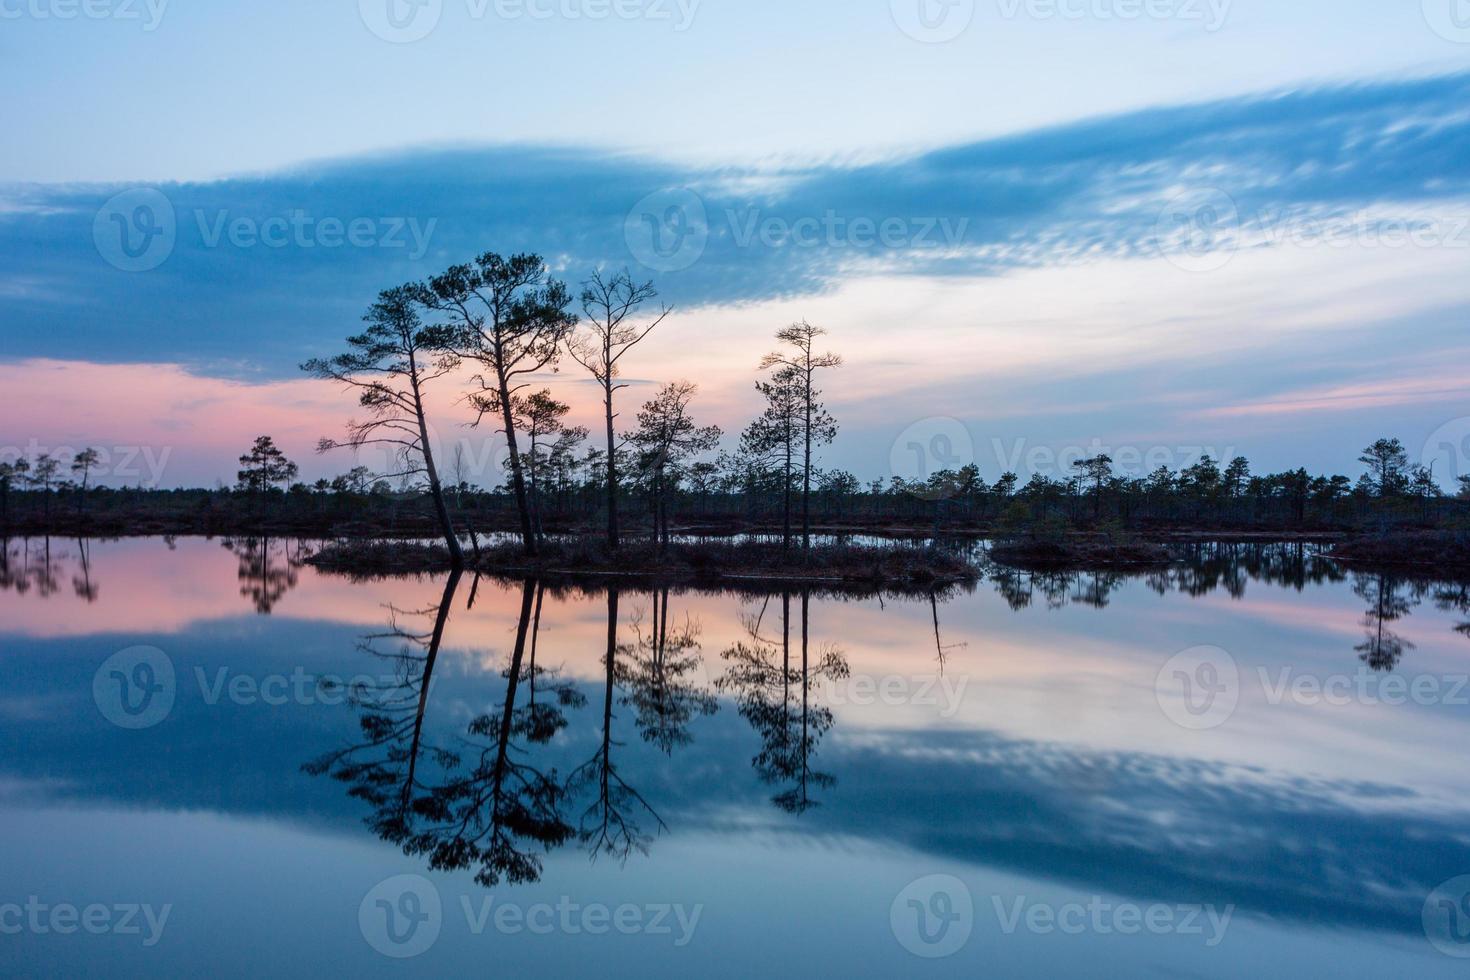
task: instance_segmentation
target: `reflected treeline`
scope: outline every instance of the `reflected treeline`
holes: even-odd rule
[[[1351,581],[1354,593],[1368,604],[1363,616],[1364,640],[1353,648],[1373,671],[1391,671],[1414,645],[1392,628],[1429,596],[1440,610],[1468,617],[1454,629],[1470,638],[1470,585],[1371,572],[1349,572],[1304,542],[1244,543],[1200,542],[1179,546],[1179,562],[1168,567],[1133,573],[1123,571],[1067,570],[1027,571],[990,563],[985,572],[996,590],[1015,611],[1039,604],[1055,609],[1076,603],[1104,609],[1121,586],[1140,579],[1159,596],[1177,592],[1196,598],[1222,590],[1235,599],[1244,597],[1251,582],[1304,591],[1308,586]]]
[[[39,539],[0,539],[0,591],[12,591],[20,595],[34,595],[40,599],[68,593],[65,583],[70,585],[70,594],[89,603],[97,601],[101,589],[93,575],[91,563],[91,539],[78,538],[65,541],[47,536]]]
[[[361,638],[360,649],[388,666],[381,678],[357,683],[345,693],[358,716],[359,740],[307,763],[306,772],[333,777],[372,808],[367,822],[374,832],[439,869],[474,869],[476,880],[485,886],[538,880],[544,855],[575,840],[594,858],[607,855],[623,862],[634,852],[644,852],[667,825],[622,763],[634,748],[618,735],[620,718],[630,719],[639,742],[670,758],[693,740],[688,728],[694,719],[717,713],[716,690],[704,681],[699,626],[691,617],[675,615],[668,589],[653,592],[651,612],[634,611],[626,635],[620,622],[621,590],[606,589],[606,629],[599,653],[601,680],[586,694],[556,669],[537,662],[542,611],[547,585],[522,581],[511,650],[503,670],[504,692],[492,709],[475,717],[454,735],[432,722],[432,685],[462,576],[450,575],[438,603],[422,609],[390,609],[387,629]],[[773,801],[783,809],[798,813],[813,805],[812,791],[833,781],[814,767],[817,744],[834,723],[831,711],[817,703],[822,680],[846,676],[847,664],[833,647],[813,651],[809,636],[809,595],[800,596],[800,642],[793,640],[792,594],[781,596],[780,640],[765,637],[759,615],[749,620],[750,641],[723,654],[733,671],[715,687],[732,691],[761,742],[755,765],[763,780],[781,786]],[[768,666],[769,672],[743,660],[742,650]],[[466,604],[473,607],[480,580],[476,576]],[[571,724],[588,707],[587,725]]]
[[[1364,663],[1376,671],[1391,671],[1414,645],[1395,631],[1392,627],[1428,598],[1441,611],[1467,618],[1454,626],[1455,631],[1470,638],[1470,583],[1446,583],[1407,578],[1401,575],[1373,573],[1353,573],[1353,592],[1368,604],[1363,616],[1364,640],[1355,647]]]
[[[1348,576],[1337,564],[1321,556],[1316,548],[1303,542],[1193,542],[1176,546],[1178,561],[1166,567],[1134,572],[1115,570],[1068,570],[1024,571],[990,562],[985,571],[1012,609],[1026,608],[1040,601],[1051,609],[1077,603],[1100,608],[1107,607],[1113,594],[1126,583],[1139,578],[1159,596],[1176,592],[1197,598],[1221,590],[1236,598],[1243,597],[1251,581],[1303,591],[1307,586],[1343,581]]]
[[[241,595],[249,599],[255,611],[268,616],[282,597],[298,585],[300,571],[308,554],[304,541],[272,538],[268,536],[222,538],[222,546],[237,558]]]

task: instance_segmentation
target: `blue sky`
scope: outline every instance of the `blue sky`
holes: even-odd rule
[[[1172,452],[1179,466],[1195,448],[1243,452],[1265,469],[1294,465],[1356,473],[1356,450],[1382,433],[1401,435],[1415,457],[1442,454],[1436,473],[1470,472],[1470,390],[1453,369],[1464,362],[1470,277],[1470,12],[1460,0],[1270,3],[1246,0],[910,0],[800,4],[698,0],[341,0],[326,4],[103,2],[70,18],[65,0],[0,0],[0,76],[15,93],[0,112],[8,137],[0,162],[0,377],[16,392],[40,360],[110,367],[103,391],[129,390],[138,364],[220,382],[220,398],[279,396],[301,360],[331,351],[378,289],[430,273],[483,249],[541,251],[573,283],[601,264],[653,277],[678,312],[634,371],[648,383],[685,375],[701,382],[707,417],[734,431],[752,410],[753,367],[778,327],[801,315],[824,322],[850,361],[829,391],[845,429],[829,460],[867,477],[889,475],[908,442],[959,426],[966,451],[992,479],[1003,468],[1046,470],[1045,453],[1095,445]],[[208,433],[182,440],[191,393],[117,420],[79,393],[47,391],[50,411],[5,412],[0,447],[102,440],[125,446],[181,437],[176,483],[225,477],[236,450],[207,459]],[[108,238],[145,213],[129,233],[146,254],[130,259]],[[163,216],[169,234],[140,239]]]

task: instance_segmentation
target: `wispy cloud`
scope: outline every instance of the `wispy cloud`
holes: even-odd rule
[[[657,279],[667,298],[689,308],[825,293],[845,281],[874,274],[974,277],[1104,258],[1149,258],[1180,245],[1167,226],[1168,208],[1179,194],[1223,194],[1235,220],[1206,243],[1206,248],[1271,247],[1270,234],[1287,224],[1342,222],[1377,202],[1415,205],[1470,196],[1470,74],[1290,92],[1138,112],[876,162],[727,170],[697,169],[642,157],[543,147],[418,152],[320,164],[269,176],[159,186],[176,217],[177,239],[165,262],[149,272],[125,273],[104,262],[93,239],[99,209],[123,187],[26,185],[0,195],[17,205],[0,209],[0,250],[12,281],[43,282],[50,288],[0,294],[10,356],[85,355],[106,360],[176,359],[197,365],[234,356],[248,344],[255,364],[281,376],[352,324],[378,288],[435,271],[485,249],[541,251],[574,281],[597,264],[627,265]],[[695,255],[652,256],[639,246],[640,221],[667,217],[676,210],[669,235],[691,227],[701,239]]]

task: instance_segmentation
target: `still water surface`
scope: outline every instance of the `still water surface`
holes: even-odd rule
[[[909,598],[570,590],[448,575],[357,583],[300,565],[306,543],[190,539],[8,541],[0,574],[0,814],[0,950],[6,975],[280,975],[509,973],[604,977],[857,975],[1463,976],[1470,960],[1469,848],[1470,596],[1462,586],[1347,574],[1296,545],[1200,547],[1184,565],[1151,576],[990,574],[972,591]]]

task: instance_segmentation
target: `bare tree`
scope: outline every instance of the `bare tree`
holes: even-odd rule
[[[514,409],[516,395],[531,382],[528,377],[555,363],[562,343],[576,325],[576,317],[566,310],[572,300],[564,284],[550,276],[540,255],[520,254],[506,258],[488,251],[471,263],[456,265],[413,290],[415,300],[444,316],[455,337],[455,351],[483,367],[474,379],[481,391],[470,396],[479,424],[487,414],[498,416],[507,445],[523,545],[528,554],[535,554],[537,547],[522,460],[517,443]]]
[[[814,445],[831,442],[837,431],[836,423],[817,400],[821,392],[814,387],[815,371],[841,366],[843,358],[831,352],[816,354],[813,349],[817,338],[827,331],[804,320],[778,331],[776,337],[790,349],[767,354],[761,361],[761,369],[776,367],[793,371],[800,407],[800,426],[803,445],[802,494],[803,551],[810,554],[810,500],[812,476],[812,455]]]
[[[463,556],[446,502],[434,459],[424,404],[424,389],[432,382],[456,369],[460,359],[448,349],[454,337],[446,327],[424,325],[415,306],[412,286],[384,290],[363,318],[368,327],[363,333],[346,339],[351,350],[329,359],[314,359],[303,364],[301,369],[320,378],[334,380],[357,392],[360,406],[368,413],[364,421],[350,420],[345,442],[323,438],[317,447],[320,453],[343,447],[359,449],[367,445],[391,446],[402,467],[396,472],[378,476],[408,478],[425,477],[454,567],[463,566]]]
[[[581,302],[586,319],[586,331],[574,335],[569,346],[572,357],[590,373],[603,392],[607,461],[605,472],[608,546],[616,551],[620,543],[617,509],[617,480],[614,393],[625,385],[617,383],[620,359],[643,339],[671,313],[665,306],[648,322],[628,323],[644,303],[656,297],[657,293],[651,282],[636,284],[625,270],[608,280],[597,271],[582,285]]]

